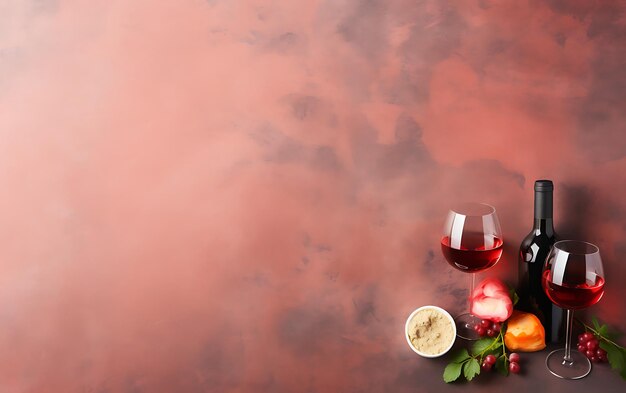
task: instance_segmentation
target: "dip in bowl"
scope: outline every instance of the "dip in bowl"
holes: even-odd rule
[[[452,317],[448,312],[441,308],[436,306],[423,306],[412,312],[408,318],[405,325],[405,336],[411,349],[419,355],[428,358],[435,358],[443,355],[449,351],[455,342],[456,336],[456,326]]]

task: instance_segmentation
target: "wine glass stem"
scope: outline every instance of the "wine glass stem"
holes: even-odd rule
[[[470,290],[468,298],[468,306],[470,315],[471,315],[472,297],[475,285],[475,273],[471,273],[471,281]]]
[[[571,357],[571,342],[573,319],[573,310],[567,309],[566,317],[567,317],[566,333],[565,350],[564,360],[563,363],[566,364],[571,365],[573,361]]]

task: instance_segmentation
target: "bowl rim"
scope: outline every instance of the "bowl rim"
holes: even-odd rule
[[[404,335],[409,346],[414,352],[423,357],[430,358],[436,358],[442,356],[448,352],[449,352],[452,347],[456,341],[456,337],[457,333],[456,324],[453,318],[449,312],[442,308],[434,305],[424,305],[416,309],[410,314],[405,323]],[[410,340],[408,332],[410,322],[415,315],[416,314],[425,309],[432,309],[436,310],[440,312],[447,317],[451,324],[453,328],[453,339],[450,344],[445,350],[440,353],[436,354],[427,354],[422,352],[415,348]]]

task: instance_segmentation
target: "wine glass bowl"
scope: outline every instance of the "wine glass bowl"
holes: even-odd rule
[[[573,314],[574,310],[583,309],[593,305],[600,300],[604,292],[604,273],[599,248],[593,244],[581,241],[563,240],[554,244],[545,262],[542,277],[542,286],[547,296],[554,304],[567,310],[567,324],[565,348],[551,352],[546,359],[546,366],[553,375],[565,379],[579,379],[588,375],[591,370],[591,364],[587,358],[577,351],[571,352],[571,341]]]
[[[498,262],[502,254],[503,241],[499,221],[494,206],[482,203],[466,203],[449,210],[444,226],[441,242],[442,253],[447,262],[454,268],[463,272],[472,274],[472,281],[470,295],[473,291],[474,283],[474,273],[488,269]],[[475,340],[480,337],[472,327],[481,320],[467,312],[454,318],[457,325],[457,336],[469,340]]]

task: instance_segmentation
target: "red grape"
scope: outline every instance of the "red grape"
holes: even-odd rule
[[[480,327],[477,331],[477,332],[481,337],[485,336],[486,332],[486,330],[482,327]]]
[[[586,336],[585,338],[584,334],[580,334],[578,337],[578,343],[581,344],[585,344],[587,341]]]
[[[584,337],[584,341],[588,341],[594,338],[594,335],[592,333],[588,332],[587,332],[582,335]]]
[[[595,356],[593,356],[590,358],[591,362],[597,363],[598,361],[599,363],[599,358],[594,355]]]
[[[497,332],[499,332],[501,329],[501,325],[499,323],[495,322],[493,322],[492,326],[491,324],[491,329]]]
[[[519,363],[520,359],[520,355],[517,353],[511,353],[509,356],[509,360],[510,362]]]
[[[608,360],[607,356],[607,352],[603,349],[602,348],[598,348],[596,351],[596,355],[599,359],[600,361],[605,362]]]
[[[481,319],[481,326],[486,329],[490,328],[491,326],[491,321],[483,319],[482,321]]]
[[[587,349],[586,345],[582,344],[579,344],[577,348],[579,352],[583,353],[584,354],[586,353]]]
[[[589,359],[591,359],[594,355],[595,357],[595,351],[591,350],[588,349],[585,353],[585,356]]]
[[[515,362],[511,362],[509,365],[509,370],[511,373],[518,374],[520,371],[520,367],[519,363]]]
[[[587,349],[594,351],[598,348],[599,342],[598,344],[598,340],[594,339],[590,340],[586,343]]]
[[[490,364],[485,361],[484,361],[481,366],[482,371],[490,371],[492,367],[492,364]]]
[[[486,336],[492,337],[496,337],[494,336],[498,335],[498,331],[495,331],[491,329],[487,329],[486,334],[488,335]]]
[[[494,365],[496,362],[496,357],[494,355],[490,354],[484,358],[484,362],[489,363],[487,364]]]

